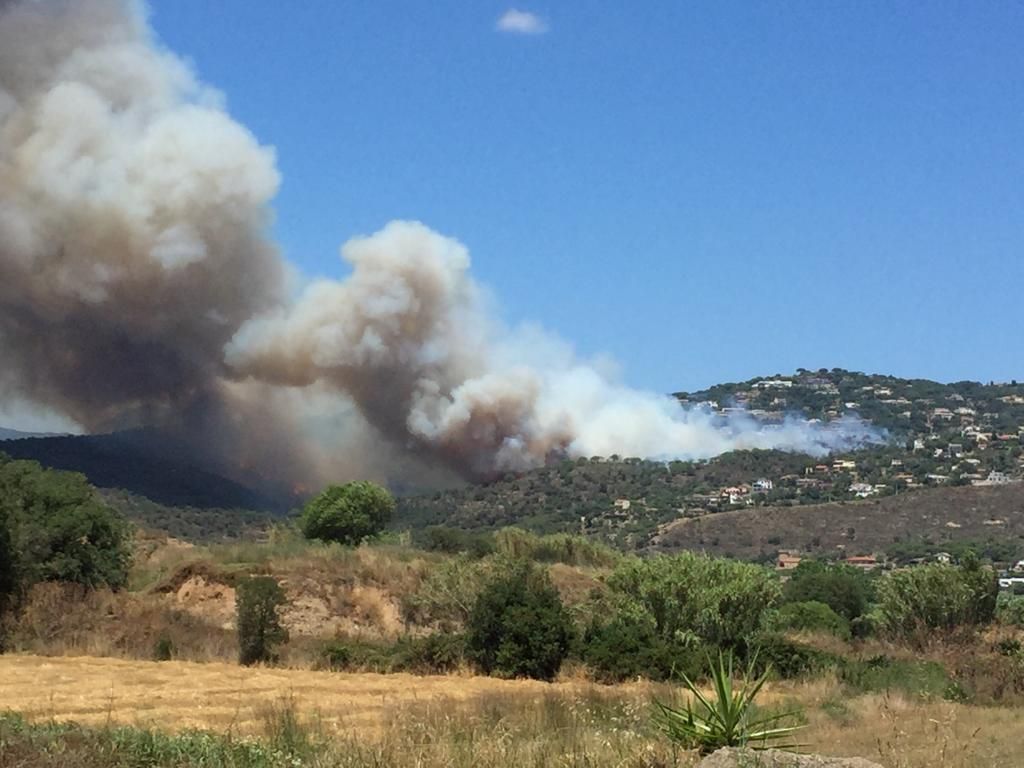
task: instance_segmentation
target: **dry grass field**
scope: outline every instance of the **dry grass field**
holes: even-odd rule
[[[569,678],[554,684],[463,676],[436,677],[336,673],[281,669],[247,669],[221,663],[145,662],[113,659],[0,655],[0,703],[34,721],[70,720],[93,726],[130,724],[170,731],[202,729],[220,733],[260,736],[283,710],[293,711],[319,738],[392,756],[395,765],[501,765],[512,759],[538,765],[578,764],[557,761],[558,756],[593,755],[593,766],[690,766],[694,757],[672,752],[647,721],[651,696],[671,697],[669,688],[640,684],[607,687]],[[988,708],[890,695],[847,696],[836,680],[822,679],[805,683],[780,683],[766,690],[764,702],[769,708],[801,706],[806,724],[803,738],[813,751],[838,755],[860,755],[877,760],[889,768],[980,768],[1021,765],[1019,734],[1024,732],[1024,709]]]
[[[339,733],[352,732],[371,738],[381,730],[392,711],[415,705],[437,704],[452,712],[483,697],[506,694],[521,697],[539,697],[555,691],[571,694],[578,685],[570,683],[551,685],[534,681],[506,681],[485,677],[349,674],[263,667],[244,667],[222,663],[146,662],[90,657],[49,657],[0,655],[0,700],[4,707],[34,719],[72,720],[86,725],[123,724],[179,730],[194,729],[259,733],[269,706],[287,699],[307,716],[314,717],[323,729]]]

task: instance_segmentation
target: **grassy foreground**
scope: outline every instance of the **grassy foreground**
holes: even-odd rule
[[[666,687],[640,683],[609,687],[571,679],[553,684],[458,676],[352,675],[281,669],[243,669],[223,664],[159,663],[107,659],[0,656],[0,702],[15,713],[0,717],[0,765],[21,768],[86,766],[217,766],[245,768],[269,766],[434,767],[562,766],[586,768],[692,766],[695,756],[673,750],[650,725],[650,699],[673,695]],[[866,756],[890,768],[978,768],[1017,764],[1024,709],[973,706],[893,694],[851,695],[834,678],[802,683],[778,683],[765,690],[764,707],[804,707],[807,727],[802,736],[817,753]]]

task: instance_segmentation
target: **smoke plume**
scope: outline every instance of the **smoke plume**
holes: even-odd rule
[[[19,399],[64,414],[91,432],[149,423],[178,431],[228,463],[294,475],[301,466],[308,475],[365,473],[387,478],[386,468],[351,464],[357,454],[403,472],[442,466],[471,477],[538,466],[556,456],[621,454],[654,457],[707,457],[738,447],[772,447],[819,452],[847,444],[843,431],[791,422],[774,429],[681,407],[671,398],[624,388],[599,365],[577,359],[566,345],[537,329],[504,329],[469,273],[469,254],[461,244],[414,222],[392,222],[375,234],[348,241],[341,253],[353,271],[344,281],[314,280],[292,301],[295,277],[266,233],[279,180],[273,152],[228,116],[218,93],[202,85],[183,62],[154,41],[141,6],[127,0],[0,0],[0,399]],[[307,440],[311,419],[319,425],[317,440]],[[340,425],[337,432],[323,435],[323,423]]]

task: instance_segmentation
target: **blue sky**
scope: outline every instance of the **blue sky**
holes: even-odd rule
[[[537,321],[572,342],[582,354],[608,353],[621,362],[629,384],[670,392],[802,367],[840,367],[940,379],[1024,379],[1019,353],[1024,330],[1020,301],[1024,265],[1024,5],[1008,2],[631,3],[591,0],[513,6],[538,18],[536,35],[496,28],[509,5],[488,0],[253,2],[249,0],[153,0],[152,22],[163,43],[193,62],[202,79],[224,91],[231,113],[277,151],[284,183],[276,203],[276,233],[287,256],[309,274],[344,275],[336,250],[346,238],[376,230],[392,218],[416,218],[469,246],[476,276],[494,290],[508,322]]]

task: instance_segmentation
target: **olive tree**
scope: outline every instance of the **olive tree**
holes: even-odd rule
[[[300,523],[301,530],[307,538],[340,543],[348,545],[355,545],[381,532],[388,522],[395,509],[395,500],[387,490],[369,481],[357,481],[339,485],[331,485],[309,502],[304,509]]]

